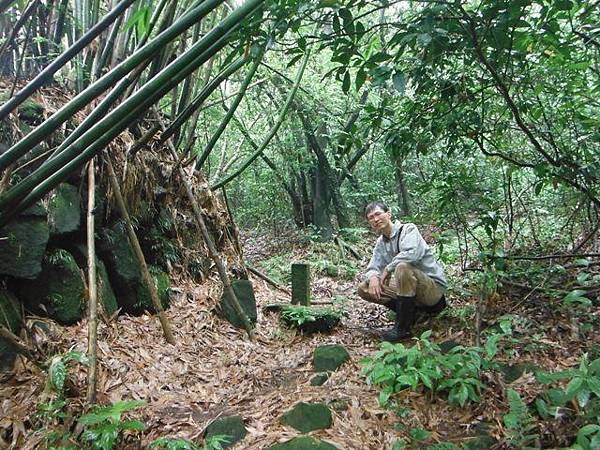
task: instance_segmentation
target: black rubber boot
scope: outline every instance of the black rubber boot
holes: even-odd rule
[[[382,333],[382,340],[390,342],[397,342],[412,337],[411,330],[415,320],[416,309],[415,296],[409,297],[398,297],[396,300],[396,318],[394,327],[392,329]]]

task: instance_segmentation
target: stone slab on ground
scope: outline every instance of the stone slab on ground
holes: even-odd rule
[[[343,346],[336,344],[324,345],[316,348],[313,354],[313,366],[316,372],[334,371],[351,358],[348,352]]]
[[[282,416],[281,421],[282,424],[290,426],[303,433],[307,433],[311,431],[328,428],[332,426],[332,415],[330,410],[324,403],[312,403],[300,402]]]
[[[0,248],[0,274],[27,279],[35,279],[40,273],[42,269],[42,261],[49,237],[49,230],[46,218],[46,211],[40,206],[34,206],[23,213],[0,230],[1,243]]]
[[[300,436],[285,442],[276,444],[267,448],[266,450],[342,450],[341,448],[327,442],[320,440],[314,438],[309,436]]]
[[[246,437],[247,431],[242,417],[238,415],[234,416],[220,417],[209,424],[206,430],[206,438],[222,435],[223,436],[227,436],[228,440],[227,442],[221,444],[222,448],[227,448],[231,447]]]
[[[310,265],[306,263],[293,263],[291,267],[292,304],[299,304],[307,306],[310,306],[311,288],[310,269]]]
[[[243,310],[252,324],[255,324],[257,320],[257,312],[256,301],[252,284],[249,280],[233,280],[231,283],[233,290]],[[242,328],[243,324],[232,304],[230,297],[227,293],[224,293],[220,301],[218,309],[220,315],[237,328]]]

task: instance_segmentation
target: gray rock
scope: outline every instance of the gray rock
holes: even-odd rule
[[[53,192],[48,207],[48,221],[51,235],[58,235],[74,231],[78,229],[81,221],[81,215],[79,193],[76,187],[67,183],[63,183],[56,188]]]
[[[85,290],[83,275],[74,258],[70,253],[62,249],[58,249],[51,252],[44,258],[42,270],[38,278],[32,281],[17,283],[17,295],[32,311],[47,312],[48,316],[63,324],[71,324],[81,319],[84,310]]]
[[[292,427],[303,433],[307,433],[311,431],[328,428],[332,425],[332,417],[330,409],[325,404],[319,403],[310,403],[300,402],[282,416],[281,421],[284,424]]]
[[[13,276],[18,278],[33,279],[39,275],[42,269],[41,264],[49,237],[49,231],[45,215],[45,210],[38,205],[27,210],[0,230],[0,244],[0,274]]]
[[[333,371],[350,359],[350,355],[344,347],[340,345],[335,344],[333,345],[324,345],[316,348],[313,355],[313,366],[316,372]]]
[[[241,307],[252,324],[255,324],[257,319],[257,313],[256,302],[251,281],[245,280],[232,280],[232,287],[240,304]],[[239,328],[243,327],[243,324],[232,304],[231,300],[228,294],[225,292],[220,301],[218,308],[218,313],[234,326]]]

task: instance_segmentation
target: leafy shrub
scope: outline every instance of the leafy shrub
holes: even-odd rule
[[[478,392],[483,386],[480,380],[480,373],[483,367],[487,362],[482,356],[482,350],[474,347],[468,348],[461,346],[455,347],[446,354],[442,353],[438,345],[430,341],[431,330],[422,334],[416,341],[415,345],[411,347],[406,347],[402,344],[382,343],[380,351],[372,358],[366,358],[363,372],[367,377],[368,382],[383,386],[379,398],[380,404],[389,406],[391,397],[396,393],[404,389],[409,388],[414,391],[424,388],[436,393],[447,392],[449,404],[464,406],[468,402],[476,402],[480,399]]]
[[[122,420],[122,415],[145,404],[145,401],[134,400],[129,401],[121,401],[112,405],[95,407],[92,411],[80,417],[79,422],[84,427],[84,431],[81,437],[82,441],[91,444],[91,450],[112,450],[118,442],[124,431],[142,431],[145,427],[143,423],[137,420]]]
[[[567,410],[566,404],[575,402],[579,409],[578,419],[581,425],[577,433],[574,445],[570,448],[578,450],[590,450],[600,448],[600,358],[590,362],[587,353],[583,353],[578,369],[561,371],[553,373],[539,372],[536,376],[541,383],[556,386],[547,390],[535,403],[538,413],[544,420],[553,416],[557,418],[563,415],[563,411]],[[562,387],[559,382],[567,381],[566,386]]]

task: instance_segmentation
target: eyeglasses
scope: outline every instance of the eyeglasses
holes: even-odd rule
[[[370,222],[374,221],[376,219],[382,215],[382,214],[386,214],[386,212],[379,210],[377,210],[372,212],[367,215],[367,220]]]

